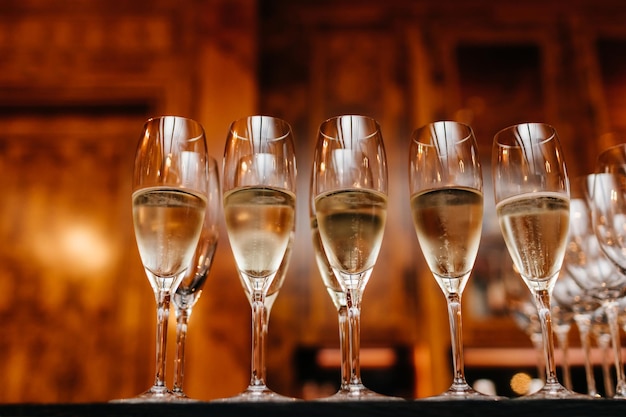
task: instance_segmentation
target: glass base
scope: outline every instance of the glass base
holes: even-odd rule
[[[238,402],[289,402],[300,401],[299,399],[291,397],[284,396],[277,393],[268,388],[268,387],[264,385],[262,386],[249,386],[246,390],[239,394],[232,397],[218,399],[211,402],[237,403]]]
[[[403,398],[384,395],[375,392],[367,388],[361,384],[354,384],[341,389],[331,396],[318,399],[315,401],[332,402],[355,401],[404,401]]]
[[[191,402],[201,402],[200,400],[194,399],[187,396],[183,391],[174,389],[172,392],[178,399],[176,402],[190,403]]]
[[[577,393],[570,390],[566,388],[557,382],[558,383],[547,383],[538,391],[531,394],[525,395],[517,398],[523,400],[533,400],[537,399],[541,400],[546,399],[594,399],[595,397],[590,396],[586,394]]]
[[[498,401],[506,399],[508,398],[506,397],[485,394],[477,391],[467,384],[453,384],[448,390],[438,395],[425,398],[422,400],[431,401],[438,401],[461,400],[493,401]]]
[[[148,390],[134,397],[122,399],[117,399],[109,401],[112,403],[166,403],[181,402],[185,401],[182,398],[166,388],[161,386],[153,386]]]

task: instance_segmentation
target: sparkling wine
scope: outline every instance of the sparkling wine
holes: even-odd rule
[[[325,252],[323,246],[319,232],[318,225],[316,217],[311,217],[311,225],[312,239],[316,262],[324,284],[330,296],[333,303],[337,309],[347,305],[346,295],[329,262]]]
[[[496,208],[503,235],[507,246],[515,265],[529,286],[546,287],[557,278],[563,260],[568,236],[569,218],[569,200],[562,194],[546,192],[525,194],[506,199],[497,204]]]
[[[459,187],[451,187],[426,191],[414,194],[411,198],[411,207],[414,225],[420,245],[429,266],[438,283],[445,292],[461,292],[468,279],[474,263],[478,249],[481,235],[483,211],[483,197],[481,192],[475,189]]]
[[[286,251],[295,220],[295,195],[287,190],[268,187],[254,187],[250,188],[239,188],[224,194],[224,210],[227,229],[233,253],[240,271],[247,279],[254,280],[258,279],[263,280],[275,274],[279,267]],[[255,283],[254,285],[264,285],[270,283]]]
[[[315,201],[316,213],[320,234],[325,252],[332,267],[346,275],[357,275],[372,269],[376,261],[382,242],[386,219],[387,205],[387,198],[384,194],[370,190],[360,189],[349,189],[324,193],[317,197]]]
[[[274,303],[285,280],[291,256],[293,240],[296,234],[293,231],[290,236],[286,251],[279,267],[265,294],[265,306],[268,316]],[[241,277],[240,273],[240,277],[245,293],[250,301],[252,299],[251,295],[252,288],[249,281],[245,278]]]
[[[206,200],[203,196],[178,188],[156,187],[137,190],[132,197],[134,227],[139,250],[144,267],[157,278],[172,278],[183,272],[190,262],[200,235],[205,213]]]

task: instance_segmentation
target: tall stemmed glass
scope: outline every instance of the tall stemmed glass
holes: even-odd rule
[[[570,310],[573,315],[573,320],[578,328],[580,343],[583,353],[584,366],[587,385],[587,395],[594,397],[598,396],[593,368],[591,361],[591,342],[590,338],[591,324],[592,317],[596,309],[600,306],[599,301],[587,293],[572,277],[569,271],[567,256],[559,278],[553,291],[553,298],[558,305]],[[572,198],[570,206],[570,234],[574,228],[571,220],[576,217],[576,199]],[[572,246],[572,238],[567,248]]]
[[[350,332],[348,316],[347,296],[325,253],[319,231],[315,208],[315,195],[313,192],[311,183],[310,198],[310,225],[315,258],[322,280],[329,295],[337,311],[338,317],[340,357],[340,370],[341,378],[339,390],[335,394],[321,399],[323,401],[345,401],[353,399],[368,398],[362,394],[366,393],[375,398],[369,389],[363,387],[358,377],[356,380],[356,385],[352,384],[351,373],[351,359]]]
[[[588,295],[598,300],[606,315],[608,328],[612,343],[617,380],[616,396],[623,398],[626,392],[626,383],[624,379],[623,363],[621,357],[621,347],[617,314],[617,303],[626,288],[626,275],[620,274],[614,264],[606,255],[601,246],[601,242],[594,232],[592,221],[594,206],[602,206],[604,203],[596,204],[593,193],[596,176],[593,174],[576,178],[572,183],[572,190],[570,232],[571,239],[568,246],[566,267],[575,281],[583,288]],[[596,174],[604,177],[600,181],[610,177],[610,174]]]
[[[341,115],[329,119],[320,124],[312,171],[311,193],[314,200],[316,219],[324,251],[346,297],[350,355],[349,368],[348,398],[352,400],[382,400],[394,398],[378,394],[366,388],[361,381],[359,356],[360,342],[360,320],[362,296],[376,262],[383,238],[387,212],[387,174],[386,157],[381,130],[375,119],[358,115]]]
[[[593,186],[590,190],[590,200],[592,205],[593,223],[595,234],[602,250],[619,271],[610,276],[611,284],[607,293],[611,301],[605,304],[605,311],[613,341],[613,348],[616,370],[616,386],[614,398],[626,398],[626,382],[621,355],[621,348],[618,333],[617,300],[624,295],[626,285],[626,143],[608,149],[601,153],[598,159],[596,167],[596,173],[593,178]]]
[[[443,292],[447,302],[452,346],[453,380],[447,391],[430,399],[490,399],[497,398],[477,392],[466,382],[464,369],[461,310],[462,293],[469,279],[478,251],[482,228],[483,208],[483,181],[477,146],[472,130],[468,125],[451,121],[439,121],[423,126],[413,132],[409,153],[410,201],[412,215],[417,237],[430,270]]]
[[[560,143],[555,129],[548,125],[540,123],[525,123],[506,128],[495,135],[492,153],[492,163],[496,209],[505,242],[513,261],[534,297],[541,323],[546,367],[545,385],[540,390],[523,398],[564,398],[578,395],[562,386],[557,379],[551,313],[551,294],[561,268],[567,243],[569,222],[569,183]]]
[[[571,375],[571,369],[569,361],[569,336],[574,318],[574,311],[569,303],[563,302],[562,298],[556,296],[560,283],[564,281],[563,277],[559,277],[553,291],[552,304],[552,315],[554,324],[553,329],[555,335],[562,354],[561,366],[563,385],[570,390],[574,389]]]
[[[185,352],[188,323],[194,307],[201,295],[202,289],[210,271],[218,241],[218,224],[221,205],[221,189],[217,161],[209,156],[207,161],[208,169],[208,181],[206,210],[201,234],[190,265],[172,298],[176,317],[176,351],[174,365],[173,393],[184,399],[189,399],[183,390],[183,383],[185,363]]]
[[[144,402],[176,401],[180,398],[167,389],[165,381],[166,342],[171,293],[176,290],[194,254],[202,228],[207,200],[207,150],[203,127],[193,120],[175,116],[165,116],[148,120],[145,124],[136,155],[134,170],[132,203],[134,227],[138,247],[145,270],[155,296],[157,307],[156,350],[156,368],[154,384],[149,390],[132,399],[125,401]]]
[[[283,260],[294,228],[295,210],[296,162],[291,128],[287,122],[277,118],[266,116],[250,116],[231,123],[225,147],[224,164],[223,204],[228,235],[241,280],[249,297],[252,313],[252,342],[251,379],[247,390],[227,401],[283,401],[292,399],[276,394],[267,387],[263,347],[263,331],[266,327],[266,298]]]
[[[601,364],[604,388],[604,397],[611,398],[615,396],[615,385],[613,382],[611,371],[611,341],[612,337],[610,327],[607,318],[605,308],[598,308],[592,318],[592,323],[591,328],[597,344],[601,351]]]

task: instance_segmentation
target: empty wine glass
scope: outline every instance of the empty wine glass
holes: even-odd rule
[[[221,192],[217,162],[213,157],[207,157],[208,171],[207,205],[202,229],[199,240],[189,267],[187,269],[182,280],[172,298],[177,323],[176,330],[176,350],[174,364],[174,376],[172,392],[183,399],[189,399],[183,390],[183,383],[185,363],[185,351],[188,323],[194,307],[201,295],[202,289],[210,271],[218,241],[218,224],[221,202]]]
[[[561,275],[558,280],[553,291],[553,298],[558,305],[571,310],[573,316],[573,320],[578,328],[580,343],[583,353],[583,357],[587,388],[587,395],[594,397],[598,396],[591,358],[591,343],[590,338],[591,322],[593,314],[600,306],[599,301],[585,292],[572,277],[567,266],[567,256],[561,271]],[[572,198],[570,208],[570,221],[575,217],[575,199]],[[570,232],[572,231],[571,222],[570,224]]]
[[[376,262],[383,238],[387,212],[387,170],[385,150],[379,125],[373,118],[357,115],[342,115],[327,120],[320,125],[312,170],[311,190],[319,233],[324,251],[346,298],[349,346],[350,350],[348,396],[350,400],[388,400],[394,398],[378,394],[366,388],[361,381],[359,356],[360,336],[360,320],[362,296]]]
[[[171,293],[175,291],[191,261],[201,233],[207,201],[207,148],[203,129],[200,124],[190,119],[174,116],[165,116],[147,120],[136,154],[134,169],[132,203],[135,234],[140,255],[157,303],[156,354],[155,382],[150,389],[134,398],[118,401],[131,402],[159,402],[180,400],[166,387],[165,380],[166,343]]]
[[[556,130],[548,125],[540,123],[525,123],[506,128],[497,133],[494,138],[492,163],[496,208],[501,230],[507,247],[513,261],[534,298],[541,323],[546,371],[545,384],[540,390],[523,398],[570,398],[583,395],[567,390],[557,379],[551,313],[551,295],[562,265],[568,237],[569,219],[569,184],[565,163]]]
[[[594,313],[592,317],[591,331],[595,338],[597,346],[600,348],[601,354],[601,365],[605,397],[612,398],[615,396],[615,387],[611,373],[611,364],[610,355],[611,357],[612,336],[609,324],[607,318],[605,308],[598,308]]]
[[[252,345],[251,380],[246,390],[239,395],[222,401],[284,401],[293,399],[275,393],[267,387],[264,352],[262,348],[267,317],[266,299],[287,251],[295,223],[295,205],[296,163],[291,127],[283,120],[267,116],[250,116],[231,123],[227,138],[224,157],[224,169],[223,202],[227,231],[242,283],[249,297],[252,313]]]
[[[553,292],[551,312],[554,323],[553,330],[562,354],[561,366],[563,383],[567,389],[572,390],[573,386],[569,361],[569,336],[574,318],[574,313],[571,305],[560,297],[555,296],[559,290],[560,284],[565,281],[562,276],[557,280]],[[563,274],[563,269],[561,273]]]
[[[626,392],[626,383],[624,379],[623,363],[621,357],[621,347],[617,314],[617,304],[624,291],[626,282],[626,275],[620,274],[613,263],[602,250],[600,241],[594,232],[592,222],[592,212],[597,204],[593,194],[594,187],[596,180],[596,175],[593,174],[576,178],[572,183],[572,196],[570,230],[570,241],[568,245],[566,266],[572,277],[585,291],[589,295],[598,300],[601,306],[605,311],[612,340],[618,386],[616,392],[616,397],[623,397]]]
[[[479,247],[482,228],[483,210],[483,180],[477,145],[472,129],[468,125],[451,121],[440,121],[428,124],[414,131],[409,152],[410,201],[413,220],[418,240],[429,267],[447,300],[452,349],[453,369],[453,382],[446,392],[429,399],[497,399],[498,397],[486,395],[476,391],[465,381],[462,334],[461,305],[462,294],[471,274]]]
[[[604,297],[604,306],[611,335],[616,371],[616,385],[614,398],[626,399],[626,378],[624,373],[619,332],[617,300],[623,296],[626,288],[626,145],[622,144],[608,149],[601,153],[598,159],[596,167],[596,173],[593,177],[593,186],[589,185],[592,180],[587,181],[592,213],[594,231],[602,251],[617,269],[612,273],[603,276],[606,286],[599,291],[599,295]]]

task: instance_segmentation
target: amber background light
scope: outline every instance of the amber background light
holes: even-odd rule
[[[287,119],[295,131],[298,162],[298,217],[296,246],[286,282],[271,314],[268,350],[268,385],[287,396],[318,396],[339,380],[339,373],[324,374],[338,346],[336,314],[315,267],[308,228],[308,178],[317,126],[328,117],[343,113],[361,113],[377,118],[383,131],[390,170],[389,219],[379,260],[364,295],[362,348],[372,354],[363,382],[406,397],[423,397],[443,391],[450,383],[449,335],[444,301],[421,256],[409,213],[407,150],[411,131],[424,123],[448,118],[471,124],[478,139],[485,172],[485,229],[474,274],[464,295],[464,333],[469,372],[479,379],[494,366],[506,374],[502,388],[520,368],[533,372],[531,342],[508,316],[499,279],[508,266],[494,219],[488,166],[493,135],[507,125],[528,120],[552,123],[561,136],[571,177],[589,172],[600,150],[623,140],[608,132],[626,133],[626,7],[621,0],[520,1],[308,0],[78,1],[31,0],[0,3],[0,339],[1,402],[95,402],[136,395],[153,382],[154,300],[137,253],[130,211],[130,182],[135,149],[144,119],[165,113],[195,118],[205,126],[211,155],[221,160],[227,130],[232,120],[257,112]],[[191,319],[185,391],[191,396],[207,400],[236,394],[246,386],[249,377],[250,311],[239,282],[223,224],[214,267]],[[301,352],[320,352],[320,362],[302,360]]]

